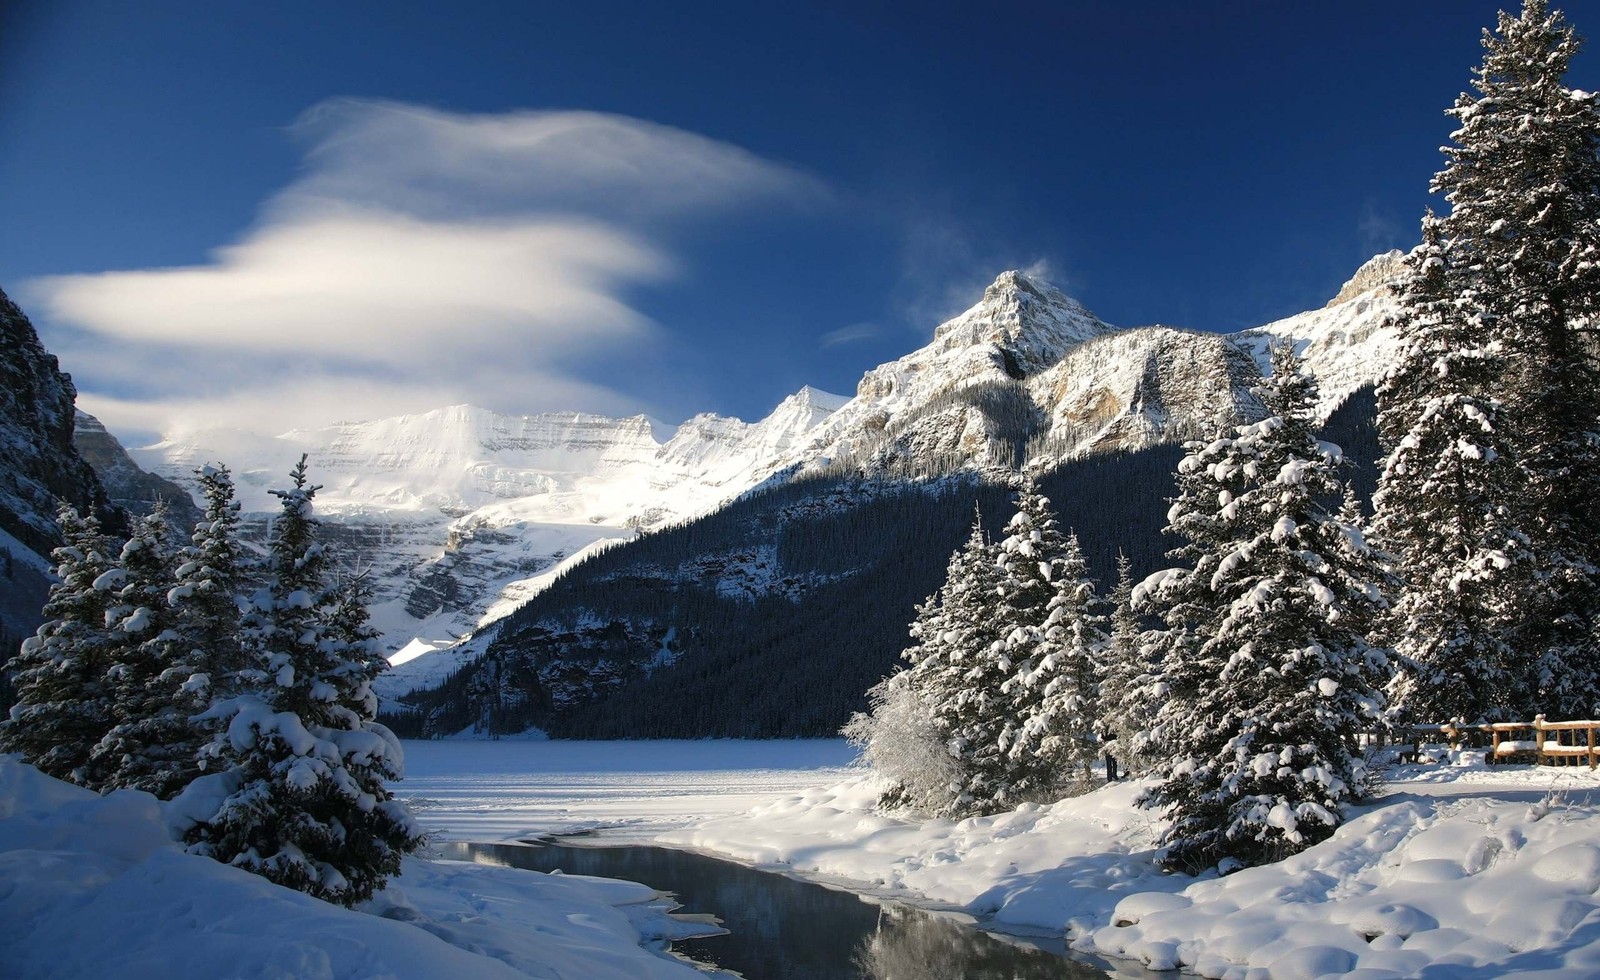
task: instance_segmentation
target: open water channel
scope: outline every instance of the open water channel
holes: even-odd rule
[[[728,934],[673,942],[673,951],[695,961],[754,980],[1028,980],[1102,978],[1109,975],[1097,965],[1068,958],[1059,941],[1050,948],[997,938],[957,918],[898,905],[874,902],[851,893],[689,852],[653,846],[593,846],[456,843],[443,845],[443,857],[459,860],[479,860],[544,872],[556,871],[637,881],[674,895],[688,913],[711,913],[721,920]]]

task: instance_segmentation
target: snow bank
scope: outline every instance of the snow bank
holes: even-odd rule
[[[1106,921],[1119,898],[1132,890],[1165,888],[1170,880],[1153,865],[1152,852],[1158,827],[1149,814],[1132,807],[1138,787],[1127,782],[1051,806],[1027,804],[1010,813],[964,819],[903,820],[876,813],[872,807],[882,787],[876,778],[865,774],[830,787],[755,808],[751,812],[665,833],[658,841],[724,854],[750,864],[787,866],[792,870],[860,883],[886,894],[921,896],[935,903],[955,905],[1008,926],[1061,931],[1071,920]]]
[[[987,915],[1002,926],[1058,931],[1082,950],[1206,976],[1247,980],[1352,975],[1367,978],[1418,976],[1600,976],[1600,811],[1587,801],[1600,779],[1586,771],[1486,766],[1476,761],[1448,768],[1406,770],[1376,804],[1357,811],[1333,838],[1285,862],[1220,878],[1161,874],[1153,860],[1160,824],[1131,805],[1138,787],[1122,783],[1061,803],[957,822],[901,820],[872,811],[879,785],[868,775],[660,836],[661,841],[818,876],[855,882],[859,887]],[[1553,782],[1582,802],[1568,803],[1548,794]]]
[[[1118,905],[1112,923],[1080,938],[1079,946],[1147,961],[1173,960],[1207,977],[1249,977],[1259,970],[1275,978],[1310,978],[1358,971],[1370,978],[1419,976],[1428,968],[1449,968],[1450,975],[1499,976],[1554,971],[1570,977],[1600,975],[1600,817],[1589,807],[1557,810],[1486,798],[1445,801],[1423,798],[1384,805],[1345,824],[1329,842],[1280,863],[1189,886],[1168,908],[1141,909],[1137,895]]]
[[[105,797],[53,780],[7,756],[0,756],[0,976],[42,978],[294,977],[299,978],[580,977],[598,980],[687,980],[705,974],[641,947],[645,939],[683,935],[683,924],[664,915],[668,905],[644,885],[574,876],[547,876],[508,868],[407,858],[402,875],[362,910],[351,911],[284,889],[246,872],[186,854],[166,836],[161,805],[149,794],[121,790]]]

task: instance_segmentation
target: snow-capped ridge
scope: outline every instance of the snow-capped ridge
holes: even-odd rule
[[[1320,394],[1318,414],[1325,418],[1357,389],[1375,383],[1399,355],[1400,335],[1397,327],[1390,322],[1399,302],[1390,286],[1403,272],[1404,253],[1396,250],[1374,256],[1359,268],[1329,305],[1230,335],[1228,339],[1253,356],[1263,374],[1269,371],[1268,346],[1273,342],[1293,343],[1305,369],[1317,378]]]
[[[836,411],[850,400],[850,396],[837,395],[806,384],[797,392],[780,403],[779,409],[788,404],[807,407],[825,413]]]
[[[1397,248],[1374,256],[1362,264],[1324,308],[1332,308],[1376,289],[1388,287],[1404,270],[1405,253]]]
[[[1029,375],[1049,367],[1074,345],[1112,329],[1072,297],[1042,279],[1014,270],[1001,273],[985,290],[980,302],[935,329],[934,342],[924,350],[934,354],[984,345],[996,346],[1006,355],[1004,367],[1013,376]]]

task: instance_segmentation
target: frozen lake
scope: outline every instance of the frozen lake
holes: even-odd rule
[[[506,739],[495,741],[405,741],[407,777],[394,788],[436,840],[502,841],[603,830],[619,842],[648,840],[661,832],[732,814],[844,779],[855,752],[844,740],[546,741]]]

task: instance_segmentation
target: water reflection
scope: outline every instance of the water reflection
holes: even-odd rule
[[[1105,977],[1104,973],[1087,964],[1070,961],[1030,948],[1010,945],[974,929],[903,907],[885,907],[879,928],[857,944],[854,960],[860,977],[875,980],[1047,980],[1064,977]]]
[[[730,934],[673,942],[675,952],[755,980],[1029,980],[1106,977],[1097,967],[1032,947],[1005,942],[956,921],[907,908],[872,904],[848,893],[687,852],[648,846],[592,847],[455,844],[447,848],[445,857],[499,862],[520,868],[629,879],[675,894],[687,911],[713,913],[723,921]]]

